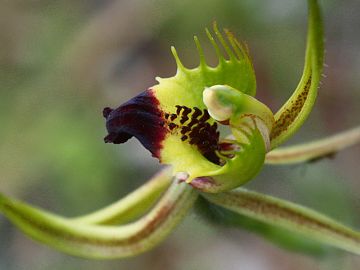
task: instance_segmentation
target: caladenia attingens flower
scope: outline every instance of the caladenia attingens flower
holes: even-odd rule
[[[355,253],[360,254],[360,233],[321,214],[301,206],[259,193],[246,190],[239,187],[255,177],[264,164],[289,164],[309,161],[329,155],[360,141],[360,127],[325,139],[301,145],[275,149],[297,131],[309,114],[315,101],[323,67],[323,35],[322,22],[317,0],[308,0],[309,10],[308,31],[304,69],[300,82],[291,97],[275,114],[264,104],[255,98],[256,83],[254,71],[247,46],[240,43],[229,30],[220,31],[215,23],[212,31],[206,30],[207,37],[216,52],[219,62],[214,68],[207,64],[199,39],[195,36],[195,42],[201,62],[197,68],[189,69],[182,64],[174,47],[172,51],[177,65],[177,74],[170,78],[157,78],[158,83],[115,109],[105,108],[103,114],[106,119],[107,135],[104,142],[119,144],[135,137],[160,163],[170,165],[137,190],[115,203],[91,214],[75,218],[67,218],[52,214],[0,194],[0,212],[31,237],[55,248],[76,256],[107,259],[133,256],[150,249],[164,239],[183,218],[195,202],[205,202],[221,211],[231,211],[240,217],[245,217],[266,227],[267,232],[277,230],[275,234],[287,237],[267,237],[279,244],[296,250],[312,248],[320,243],[329,245]],[[311,238],[310,244],[304,245],[304,237]]]
[[[199,40],[195,36],[195,41],[200,57],[200,64],[197,68],[189,69],[183,66],[174,48],[171,48],[177,64],[177,72],[175,76],[170,78],[157,78],[158,84],[148,89],[116,109],[104,108],[104,114],[109,134],[105,138],[105,142],[123,143],[133,136],[137,138],[161,163],[172,165],[174,175],[178,174],[191,185],[203,191],[215,193],[235,188],[252,179],[261,168],[265,159],[265,155],[270,149],[270,135],[275,122],[274,116],[269,108],[255,98],[255,77],[252,64],[246,47],[237,41],[229,31],[225,30],[225,38],[214,23],[215,36],[225,49],[229,59],[222,55],[214,37],[208,30],[206,32],[218,55],[219,63],[215,68],[207,65]],[[231,135],[227,137],[223,137],[219,130],[219,126],[229,127]]]

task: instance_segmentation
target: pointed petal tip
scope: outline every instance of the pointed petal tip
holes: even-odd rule
[[[180,59],[176,49],[174,46],[171,46],[171,51],[176,63],[178,71],[181,70],[183,71],[186,70],[185,66],[183,64]]]

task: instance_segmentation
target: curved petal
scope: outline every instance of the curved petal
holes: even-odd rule
[[[72,221],[89,224],[106,225],[124,224],[137,218],[149,211],[150,209],[170,185],[172,180],[172,169],[167,167],[156,174],[146,183],[120,200],[97,211],[80,217],[72,218]]]
[[[199,215],[206,219],[207,221],[216,225],[244,229],[260,236],[278,246],[284,249],[309,255],[319,257],[330,255],[332,249],[328,246],[303,235],[282,228],[276,225],[263,222],[224,208],[218,205],[213,204],[204,198],[200,197],[196,202],[195,209]]]
[[[309,9],[307,43],[305,61],[303,73],[300,81],[295,91],[289,99],[275,115],[275,125],[271,134],[271,147],[272,149],[283,143],[299,129],[310,113],[315,102],[322,72],[324,48],[323,47],[323,31],[322,20],[317,0],[308,0]]]
[[[195,201],[198,193],[186,184],[175,181],[172,185],[152,210],[145,216],[137,221],[130,224],[119,226],[91,225],[85,224],[61,217],[33,207],[21,202],[8,198],[0,194],[0,212],[2,213],[27,235],[36,240],[69,254],[82,257],[107,259],[129,257],[147,251],[164,239],[175,227],[183,218]]]
[[[276,149],[266,154],[265,162],[266,164],[279,165],[286,164],[294,164],[304,162],[309,162],[329,156],[333,156],[338,152],[346,148],[356,144],[360,142],[360,127],[359,127],[322,139],[302,144]]]
[[[242,189],[237,189],[236,191],[217,194],[202,194],[206,199],[215,204],[262,222],[280,227],[294,232],[329,245],[358,254],[360,254],[360,232],[354,230],[336,221],[317,212],[290,202],[255,192]]]

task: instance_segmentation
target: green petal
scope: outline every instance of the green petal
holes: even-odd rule
[[[175,227],[184,217],[195,201],[197,197],[197,192],[184,183],[179,183],[176,179],[172,185],[152,210],[142,218],[130,224],[119,226],[111,226],[86,224],[52,214],[15,200],[6,197],[0,194],[0,213],[2,213],[27,235],[34,239],[52,247],[72,255],[89,258],[94,258],[109,259],[133,256],[146,251],[150,249],[163,240]]]
[[[280,247],[288,250],[318,257],[321,257],[329,254],[331,250],[329,247],[321,243],[303,235],[284,229],[276,225],[269,224],[235,212],[211,203],[205,199],[200,197],[195,206],[197,213],[213,224],[223,226],[241,228],[261,236],[267,240]]]
[[[172,180],[172,170],[167,167],[156,174],[146,183],[120,200],[101,209],[92,213],[80,217],[72,218],[72,221],[89,224],[108,225],[125,224],[138,218],[150,210],[159,199],[159,198],[167,189],[170,185]]]
[[[323,56],[324,52],[323,43],[324,38],[323,33],[322,19],[317,0],[308,0],[309,12],[307,42],[305,61],[303,74],[297,87],[293,94],[275,115],[275,125],[271,134],[271,148],[274,148],[284,142],[298,130],[306,119],[311,111],[316,99],[318,87],[320,82],[323,64]]]
[[[322,139],[302,144],[276,149],[270,152],[266,156],[265,163],[268,164],[278,165],[285,164],[294,164],[304,162],[310,162],[314,160],[320,159],[324,157],[331,156],[344,149],[353,145],[360,143],[360,127],[358,127],[353,129]]]
[[[325,244],[358,254],[360,254],[360,232],[356,231],[344,225],[339,223],[334,220],[308,208],[283,200],[266,195],[243,189],[239,189],[232,192],[226,192],[218,194],[202,194],[206,199],[215,204],[235,212],[259,221],[285,229],[305,236]]]

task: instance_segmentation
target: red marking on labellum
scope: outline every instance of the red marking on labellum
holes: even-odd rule
[[[229,151],[234,150],[234,144],[230,143],[223,142],[219,144],[219,147],[221,151]]]
[[[219,134],[216,123],[211,124],[207,122],[210,118],[208,110],[201,110],[197,107],[191,108],[180,105],[176,105],[176,113],[163,112],[160,108],[159,102],[151,89],[149,89],[123,104],[116,109],[106,108],[103,110],[103,114],[106,119],[106,127],[109,134],[103,139],[107,143],[121,144],[125,142],[134,136],[141,142],[143,146],[151,152],[153,156],[160,159],[162,143],[168,133],[180,136],[180,140],[188,143],[197,147],[198,151],[206,158],[213,163],[220,164],[220,160],[216,153],[219,149]]]
[[[204,110],[204,113],[203,116],[198,120],[204,122],[210,119],[210,116],[207,110]]]
[[[182,124],[183,124],[188,120],[189,120],[188,114],[192,111],[190,108],[184,106],[184,108],[180,122]]]
[[[175,114],[171,114],[170,120],[173,121],[177,118],[177,115]]]
[[[159,158],[160,156],[161,144],[165,137],[167,132],[165,125],[163,113],[159,108],[159,102],[154,95],[152,89],[147,90],[123,104],[116,109],[105,108],[103,114],[106,119],[106,127],[109,134],[103,139],[107,143],[121,144],[125,142],[129,139],[134,136],[141,142],[143,146],[151,152],[153,156]]]
[[[172,130],[177,127],[177,125],[173,123],[171,123],[168,125],[170,130]]]
[[[229,120],[225,120],[223,121],[219,121],[220,124],[225,125],[229,125]]]
[[[176,105],[177,110],[176,108],[176,114],[179,115],[183,107],[184,106]]]
[[[219,164],[220,162],[219,158],[215,152],[219,149],[218,145],[219,141],[219,133],[217,130],[217,123],[211,124],[207,122],[210,118],[207,110],[201,110],[197,107],[191,108],[184,106],[176,105],[176,112],[180,119],[177,125],[173,123],[175,119],[171,121],[168,125],[170,131],[181,134],[181,140],[186,141],[191,145],[195,145],[205,158],[214,163]]]
[[[109,115],[109,114],[114,110],[108,107],[107,107],[103,109],[103,115],[106,119]]]
[[[192,129],[186,126],[185,126],[181,128],[181,134],[185,134],[189,132],[189,131]]]
[[[190,184],[193,187],[201,191],[205,191],[215,187],[218,186],[212,177],[199,177],[194,179],[193,179]]]
[[[194,112],[191,117],[194,119],[197,119],[202,113],[202,112],[199,108],[195,107],[194,108]]]

